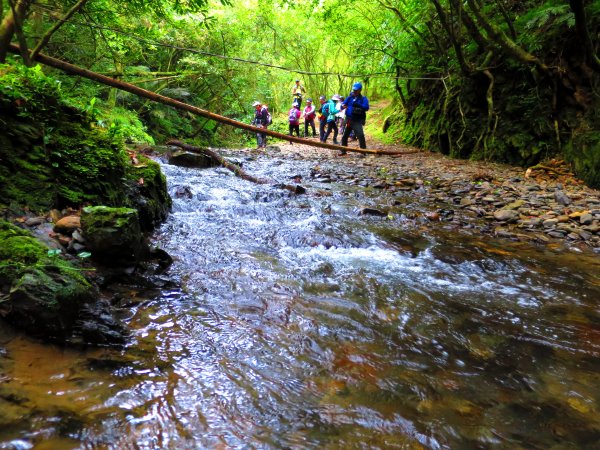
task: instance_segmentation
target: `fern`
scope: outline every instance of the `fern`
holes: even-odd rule
[[[568,4],[562,4],[558,5],[544,5],[540,8],[531,10],[522,18],[525,21],[524,30],[535,30],[544,29],[550,25],[566,23],[571,27],[574,23],[574,17],[570,9]]]

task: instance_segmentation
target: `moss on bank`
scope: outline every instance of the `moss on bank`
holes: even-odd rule
[[[171,205],[164,176],[157,163],[141,156],[132,159],[120,137],[106,129],[95,126],[87,113],[70,105],[61,97],[60,86],[54,79],[45,76],[39,68],[28,68],[18,65],[0,65],[0,205],[0,209],[11,209],[13,214],[28,210],[43,213],[53,208],[80,207],[88,205],[103,205],[120,208],[131,208],[140,221],[137,229],[149,230],[165,219]],[[56,255],[27,232],[5,222],[0,222],[0,317],[5,317],[11,324],[36,336],[62,341],[71,336],[75,326],[88,343],[122,343],[126,334],[118,322],[111,319],[110,307],[99,302],[97,291],[73,265]]]
[[[14,325],[27,331],[31,334],[61,340],[71,333],[80,309],[84,303],[91,301],[97,294],[94,287],[82,276],[79,270],[68,262],[57,256],[39,242],[29,233],[7,222],[0,221],[0,315],[5,317]]]
[[[93,126],[89,117],[82,111],[71,106],[61,98],[59,84],[51,78],[45,76],[39,68],[28,69],[18,65],[0,65],[0,121],[3,125],[0,131],[0,202],[18,208],[26,207],[35,211],[45,211],[51,208],[77,207],[87,204],[134,207],[139,210],[143,228],[147,230],[166,218],[171,202],[166,189],[166,183],[159,166],[155,162],[142,158],[141,164],[133,165],[122,141],[104,129]]]

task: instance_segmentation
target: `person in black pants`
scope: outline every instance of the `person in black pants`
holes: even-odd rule
[[[347,146],[349,134],[353,131],[358,139],[360,148],[366,148],[366,142],[363,127],[366,121],[366,113],[369,109],[369,103],[367,98],[361,94],[362,90],[362,84],[359,82],[353,85],[351,95],[343,102],[342,107],[346,112],[347,123],[342,138],[341,146]],[[347,151],[341,151],[339,156],[345,155]]]
[[[308,137],[308,131],[309,125],[312,129],[312,137],[316,137],[315,123],[314,123],[316,115],[316,110],[312,103],[312,99],[308,98],[306,101],[306,106],[303,111],[304,125],[304,137]]]

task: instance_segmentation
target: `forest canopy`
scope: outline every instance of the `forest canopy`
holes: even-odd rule
[[[261,99],[275,113],[289,109],[289,90],[294,79],[301,78],[310,96],[346,94],[354,81],[362,81],[370,99],[387,103],[386,120],[380,125],[393,137],[405,143],[462,158],[495,160],[528,166],[554,156],[565,158],[590,185],[600,186],[599,78],[598,35],[600,28],[600,0],[495,1],[464,0],[378,0],[370,2],[347,0],[293,1],[237,0],[139,1],[109,2],[105,0],[54,1],[2,0],[0,35],[0,60],[33,66],[36,54],[43,53],[238,120],[249,122],[252,100]],[[47,70],[48,74],[60,81],[62,92],[80,107],[88,110],[101,126],[118,128],[127,139],[161,141],[173,136],[204,142],[244,142],[247,134],[222,127],[214,121],[185,115],[107,87]],[[9,56],[8,43],[18,43],[22,57]]]

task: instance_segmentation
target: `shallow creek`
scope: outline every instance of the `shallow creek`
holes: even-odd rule
[[[132,344],[124,351],[101,349],[79,351],[46,345],[18,336],[0,336],[0,424],[0,449],[60,449],[329,448],[481,449],[486,448],[569,449],[596,448],[600,439],[600,257],[445,231],[404,219],[400,206],[387,218],[357,214],[364,207],[395,203],[382,192],[344,185],[313,182],[309,175],[314,161],[284,160],[275,156],[244,160],[244,168],[253,174],[288,183],[297,174],[309,192],[298,196],[272,186],[251,184],[220,168],[200,170],[163,165],[173,197],[180,186],[189,186],[192,197],[175,198],[172,215],[153,237],[154,244],[169,252],[176,261],[165,274],[153,277],[163,287],[144,290],[124,285],[120,296],[128,300],[121,314],[133,331]]]

